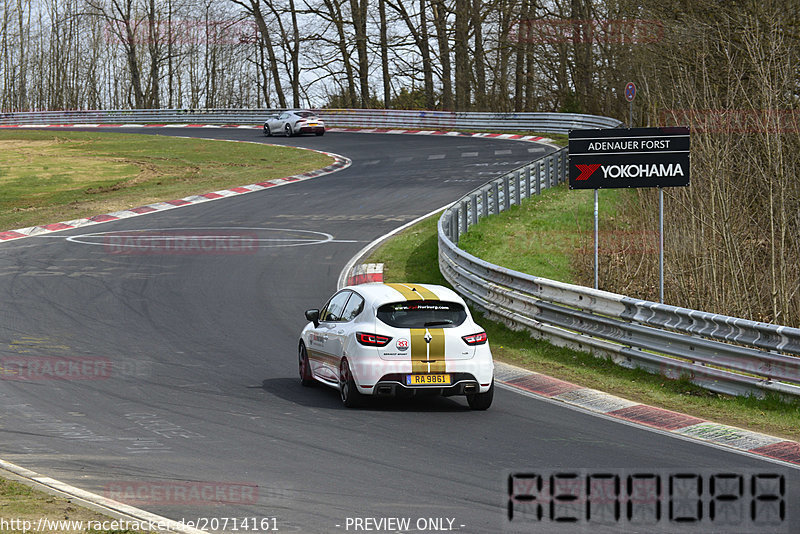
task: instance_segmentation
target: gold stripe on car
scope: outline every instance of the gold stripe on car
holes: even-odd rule
[[[428,289],[418,285],[411,285],[395,283],[385,284],[401,293],[406,300],[439,300],[438,296]]]
[[[410,356],[412,364],[412,374],[444,373],[446,371],[445,354],[445,334],[443,329],[439,329],[417,328],[418,329],[410,329],[411,333],[411,351]],[[430,344],[425,338],[430,335]]]

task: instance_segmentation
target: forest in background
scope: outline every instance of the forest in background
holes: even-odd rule
[[[329,107],[394,108],[497,111],[562,111],[622,115],[625,109],[620,89],[635,72],[634,51],[662,39],[665,25],[631,1],[579,0],[0,0],[0,112],[56,109]]]
[[[629,107],[622,94],[626,82],[634,81],[640,90],[634,103],[634,126],[685,125],[692,129],[692,185],[666,191],[666,302],[753,319],[800,326],[800,181],[795,174],[800,158],[800,0],[102,0],[0,0],[0,112],[73,109],[346,107],[510,112],[529,111],[592,113],[627,120]],[[601,268],[601,287],[653,300],[654,286],[641,285],[640,280],[656,280],[657,255],[635,247],[612,254]],[[656,192],[642,189],[622,206],[619,221],[645,235],[657,228]]]

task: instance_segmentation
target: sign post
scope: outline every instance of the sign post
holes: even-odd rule
[[[659,302],[663,304],[664,302],[664,224],[664,206],[663,187],[659,187],[659,268]]]
[[[599,289],[599,190],[594,188],[594,263],[594,289]]]
[[[689,129],[683,127],[643,128],[592,130],[572,130],[569,134],[569,189],[595,189],[595,289],[599,284],[599,251],[598,190],[604,188],[630,188],[659,187],[659,301],[664,302],[663,187],[688,186],[690,181],[689,166],[689,152],[690,144]]]
[[[625,88],[625,97],[629,104],[629,122],[628,124],[629,128],[633,128],[633,101],[636,95],[636,87],[633,82],[629,82]]]

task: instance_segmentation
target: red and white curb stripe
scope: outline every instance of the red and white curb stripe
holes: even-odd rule
[[[370,133],[416,135],[424,135],[479,138],[535,142],[548,145],[557,148],[562,148],[554,144],[551,139],[539,136],[519,134],[514,134],[436,130],[377,128],[329,127],[326,132]],[[168,123],[160,124],[77,124],[36,124],[0,125],[0,128],[204,128],[215,129],[224,128],[247,129],[261,129],[262,125],[244,125],[230,124],[226,125],[212,124],[172,124]]]
[[[327,131],[335,132],[368,133],[418,135],[448,136],[455,137],[467,137],[478,138],[535,142],[552,146],[556,148],[563,148],[553,144],[551,139],[539,136],[516,134],[453,131],[433,130],[403,129],[375,128],[348,128],[332,127]]]
[[[383,282],[383,273],[384,263],[370,263],[368,264],[361,264],[354,267],[348,276],[345,284],[349,286],[375,282]]]
[[[106,214],[96,215],[91,217],[0,232],[0,242],[45,234],[58,231],[81,227],[143,215],[211,201],[254,192],[311,179],[333,173],[345,169],[351,165],[351,160],[336,154],[311,150],[334,158],[334,163],[320,169],[286,177],[273,179],[261,182],[203,194],[190,196],[179,199],[161,202]]]
[[[495,362],[495,376],[498,381],[512,389],[527,392],[578,407],[588,411],[667,432],[787,463],[800,467],[800,443],[776,437],[710,421],[668,410],[638,403],[606,393],[567,382],[501,362]]]

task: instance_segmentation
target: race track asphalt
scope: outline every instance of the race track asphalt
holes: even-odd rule
[[[319,307],[334,290],[340,269],[366,243],[408,221],[440,207],[487,180],[552,149],[538,144],[459,137],[334,133],[319,137],[265,139],[257,129],[147,129],[146,133],[273,142],[325,150],[352,158],[352,167],[327,176],[251,194],[113,222],[0,244],[0,365],[28,358],[44,366],[69,359],[112,370],[77,380],[0,380],[0,458],[50,476],[171,518],[275,518],[280,532],[354,532],[352,518],[450,518],[458,532],[552,532],[535,522],[508,524],[506,482],[509,471],[532,469],[722,470],[729,472],[754,469],[786,473],[789,486],[798,487],[798,474],[769,462],[594,416],[500,388],[489,412],[471,412],[462,398],[375,402],[360,410],[343,409],[337,392],[323,387],[302,388],[297,377],[296,346],[305,308]],[[110,248],[108,234],[68,241],[69,236],[124,231],[162,231],[167,228],[189,229],[188,233],[239,233],[260,238],[258,248],[245,254],[120,254]],[[592,526],[591,532],[688,532],[685,526]],[[219,494],[185,498],[175,492],[211,487]]]

